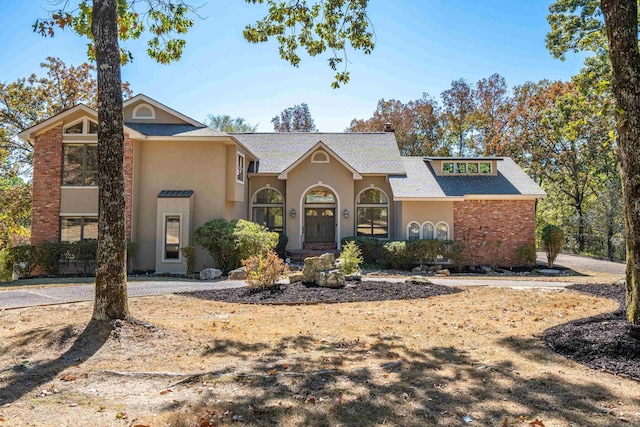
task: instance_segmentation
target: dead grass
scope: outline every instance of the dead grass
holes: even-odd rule
[[[465,415],[475,421],[467,425],[528,426],[537,419],[545,426],[606,426],[640,424],[640,383],[587,369],[548,350],[539,337],[546,328],[574,319],[616,309],[613,301],[562,290],[524,290],[466,287],[462,293],[429,299],[309,306],[260,306],[222,303],[177,296],[131,299],[131,313],[157,327],[125,323],[117,337],[91,323],[85,330],[92,309],[89,303],[0,311],[0,369],[15,367],[0,374],[0,425],[118,425],[183,426],[240,424],[259,425],[403,425],[465,425]],[[169,373],[208,373],[185,383]],[[110,374],[109,369],[125,373],[167,373],[163,375],[139,374],[135,377]],[[26,370],[15,366],[29,359],[30,365]]]

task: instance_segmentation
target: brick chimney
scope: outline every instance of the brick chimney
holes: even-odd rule
[[[384,127],[384,131],[387,132],[394,132],[394,128],[393,130],[391,123],[385,123]]]

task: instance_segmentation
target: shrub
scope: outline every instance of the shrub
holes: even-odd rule
[[[460,271],[462,267],[464,256],[463,258],[463,254],[465,247],[464,243],[449,240],[443,242],[444,247],[443,256],[449,260],[458,271]]]
[[[410,269],[415,263],[415,258],[407,248],[407,242],[403,241],[391,241],[384,244],[383,247],[382,256],[385,266],[397,269]]]
[[[418,260],[421,266],[426,263],[431,263],[435,261],[437,257],[444,254],[444,243],[440,240],[412,240],[407,243],[407,248],[414,260]]]
[[[517,259],[522,266],[530,267],[536,265],[536,249],[534,245],[523,245],[518,247],[516,251],[516,255]]]
[[[4,264],[4,270],[9,272],[12,275],[14,271],[19,278],[25,278],[30,276],[37,264],[36,261],[36,247],[28,245],[24,245],[22,246],[18,246],[5,249]]]
[[[271,232],[265,227],[256,223],[244,220],[239,220],[235,226],[233,234],[236,244],[237,254],[240,259],[246,259],[252,256],[265,255],[276,247],[278,243],[279,237],[278,233]]]
[[[3,248],[5,249],[0,250],[0,282],[8,281],[12,279],[12,270],[8,268],[7,261],[8,256],[9,256],[8,252],[8,248]]]
[[[70,257],[70,243],[57,242],[59,243],[46,243],[39,245],[36,249],[36,257],[37,263],[43,270],[46,275],[58,275],[66,270]]]
[[[97,240],[87,240],[80,242],[76,242],[68,245],[69,258],[73,260],[76,267],[82,275],[88,276],[94,274],[95,274],[95,265],[97,253]]]
[[[236,220],[228,221],[225,219],[220,218],[208,221],[194,231],[194,237],[196,242],[208,251],[216,262],[218,267],[225,273],[237,268],[240,260],[237,253],[236,246],[236,242],[233,234],[237,222]]]
[[[285,258],[286,247],[288,242],[288,238],[286,234],[279,234],[278,241],[277,245],[275,249],[276,253],[283,259]]]
[[[559,227],[552,224],[548,224],[542,229],[541,239],[547,255],[548,263],[548,268],[553,268],[553,264],[557,256],[562,250],[564,243],[564,231]]]
[[[259,289],[268,289],[276,286],[279,278],[284,275],[286,271],[286,267],[283,261],[273,250],[269,250],[266,255],[256,255],[242,261],[243,266],[246,268],[246,281],[251,287]]]
[[[183,247],[182,249],[181,247],[181,252],[186,261],[187,267],[187,275],[191,275],[195,273],[195,261],[196,263],[195,254],[195,248],[193,247]]]
[[[359,266],[363,261],[361,251],[355,242],[352,241],[343,246],[342,251],[339,258],[340,262],[340,267],[344,274],[351,274],[355,273],[359,271]]]
[[[381,241],[375,238],[370,237],[354,236],[356,237],[346,237],[341,240],[342,247],[343,246],[352,241],[356,243],[361,252],[364,262],[371,263],[375,263],[381,256],[381,251],[382,245]]]
[[[132,268],[131,264],[132,264],[133,260],[136,259],[139,249],[139,245],[135,242],[127,242],[127,269],[129,272]]]

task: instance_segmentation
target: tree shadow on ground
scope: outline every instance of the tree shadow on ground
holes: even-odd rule
[[[554,417],[576,425],[594,425],[594,419],[600,419],[602,425],[617,425],[618,419],[603,413],[602,401],[622,398],[601,385],[581,378],[569,382],[565,376],[546,371],[521,373],[509,360],[488,366],[470,356],[465,350],[451,347],[433,347],[425,351],[417,351],[401,341],[400,337],[372,335],[367,343],[328,343],[326,351],[318,352],[318,342],[311,337],[301,336],[294,340],[284,339],[258,347],[238,341],[218,341],[204,352],[214,358],[218,352],[230,352],[245,361],[251,361],[248,369],[255,374],[227,374],[224,381],[233,381],[239,392],[234,393],[233,401],[214,401],[211,395],[204,395],[195,407],[187,407],[185,402],[174,402],[160,410],[177,411],[173,425],[180,425],[190,418],[196,422],[211,416],[216,423],[223,414],[241,416],[245,422],[257,425],[372,425],[385,424],[410,426],[429,425],[464,425],[467,415],[479,425],[511,426],[516,420],[533,419],[541,416]],[[553,362],[556,355],[536,341],[506,339],[500,345],[516,351],[531,351],[531,359]],[[221,381],[224,371],[200,379],[207,385]],[[283,349],[293,350],[288,359]]]
[[[79,365],[92,356],[101,348],[109,338],[112,328],[109,323],[91,320],[86,327],[76,338],[71,347],[56,359],[42,363],[35,363],[24,369],[13,370],[13,376],[2,379],[0,391],[0,405],[5,405],[16,401],[26,394],[41,386],[45,385],[67,368]],[[44,330],[40,329],[29,331],[18,337],[19,341],[12,346],[26,346],[33,340],[45,339],[48,345],[63,345],[74,336],[72,328],[68,327],[61,330]]]

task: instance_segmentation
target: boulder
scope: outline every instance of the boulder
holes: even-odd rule
[[[233,270],[229,272],[228,277],[231,280],[245,280],[246,276],[246,267],[240,267],[240,268]]]
[[[539,270],[539,273],[543,275],[556,275],[560,274],[560,271],[555,269],[550,269],[546,268],[548,269],[543,269]]]
[[[449,270],[447,269],[444,269],[436,271],[436,275],[439,276],[449,276],[451,275]]]
[[[479,269],[482,274],[489,274],[493,273],[493,269],[491,267],[485,266],[480,266]]]
[[[361,272],[355,272],[355,273],[344,275],[344,279],[347,281],[361,281]]]
[[[289,271],[294,272],[301,271],[302,269],[299,265],[295,264],[289,264],[288,267],[289,267]]]
[[[290,283],[298,282],[303,281],[303,273],[300,271],[295,271],[288,274],[288,275]]]
[[[422,267],[420,266],[416,266],[418,267],[414,267],[411,271],[414,275],[415,274],[422,272]]]
[[[303,281],[306,283],[313,283],[318,284],[319,279],[318,277],[319,273],[325,271],[334,269],[334,265],[335,259],[333,254],[326,253],[318,257],[309,257],[304,260],[303,277]]]
[[[212,268],[208,268],[201,271],[199,276],[201,281],[202,280],[214,280],[220,278],[222,275],[222,271],[218,269]]]
[[[323,271],[319,273],[317,285],[321,287],[336,288],[345,287],[345,279],[344,275],[340,269],[336,269],[329,271]]]
[[[410,284],[418,284],[429,285],[433,283],[423,276],[413,276],[405,280],[405,283]]]

